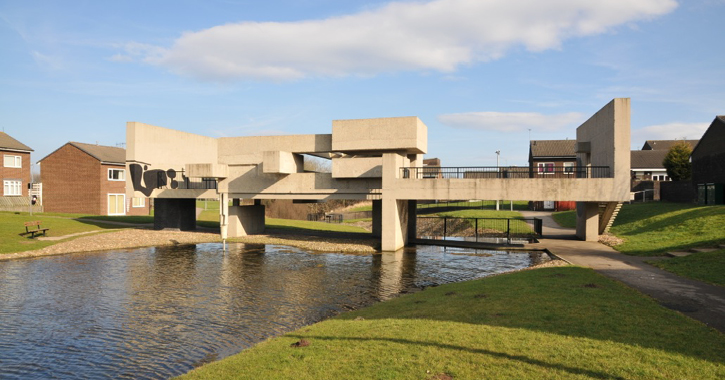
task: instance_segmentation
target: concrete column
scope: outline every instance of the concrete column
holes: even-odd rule
[[[372,235],[376,237],[381,237],[382,225],[382,200],[372,200]]]
[[[228,236],[228,214],[229,210],[228,201],[228,193],[220,193],[219,196],[220,220],[220,226],[221,236],[223,240],[226,240]]]
[[[255,234],[260,234],[264,232],[265,226],[265,206],[261,205],[251,205],[247,206],[233,206],[229,208],[229,214],[228,237],[238,237]]]
[[[404,247],[407,242],[408,234],[408,200],[384,199],[382,201],[382,222],[381,245],[382,251],[395,251]]]
[[[154,211],[154,229],[158,230],[167,229],[176,229],[184,231],[194,230],[196,227],[196,199],[164,198],[156,198],[154,201],[155,210]]]
[[[408,220],[407,231],[408,235],[406,243],[407,244],[417,238],[417,200],[408,200]]]
[[[594,202],[577,202],[577,215],[576,234],[581,240],[590,241],[598,241],[599,235],[598,233],[599,229],[599,210],[598,203]]]

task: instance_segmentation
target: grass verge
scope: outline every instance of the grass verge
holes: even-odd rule
[[[635,291],[584,268],[561,267],[532,270],[432,288],[340,316],[261,343],[239,354],[204,366],[185,375],[184,379],[440,379],[514,378],[519,379],[582,379],[586,378],[643,379],[717,379],[725,377],[725,337],[716,331],[668,309]],[[296,348],[290,345],[304,339],[309,346]]]
[[[649,262],[653,265],[678,275],[702,281],[721,286],[725,286],[725,250],[719,250],[719,251],[695,253],[689,256],[681,257],[677,257],[659,261]]]
[[[556,223],[565,228],[576,228],[576,210],[570,210],[568,211],[561,211],[552,213],[552,217]]]

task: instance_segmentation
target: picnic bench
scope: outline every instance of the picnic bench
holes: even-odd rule
[[[34,238],[36,234],[42,234],[45,236],[47,230],[48,232],[49,228],[41,228],[41,221],[32,221],[30,222],[25,222],[24,225],[26,230],[24,233],[20,233],[21,236],[30,235],[31,235],[31,238]],[[31,227],[35,226],[35,228]]]

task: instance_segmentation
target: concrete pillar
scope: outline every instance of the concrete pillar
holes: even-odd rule
[[[408,220],[407,231],[408,235],[406,243],[407,244],[417,238],[417,200],[408,200]]]
[[[265,206],[261,205],[251,205],[247,206],[233,206],[229,208],[229,214],[228,218],[229,222],[228,227],[228,237],[238,237],[255,234],[260,234],[264,232],[265,226]]]
[[[229,209],[228,200],[228,193],[220,193],[219,196],[220,220],[220,226],[221,236],[223,240],[226,240],[228,236],[228,213]]]
[[[408,235],[408,200],[398,200],[390,198],[384,198],[382,201],[382,220],[381,247],[382,251],[395,251],[406,246]]]
[[[577,213],[576,236],[582,240],[589,241],[598,241],[599,235],[599,207],[597,202],[577,202],[576,207]]]
[[[372,235],[376,237],[381,237],[382,225],[382,200],[372,200]]]
[[[154,229],[158,230],[165,229],[176,229],[184,231],[194,230],[196,227],[196,199],[164,198],[156,198],[154,201],[155,210],[154,211]]]

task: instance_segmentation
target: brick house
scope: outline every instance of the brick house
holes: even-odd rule
[[[698,194],[698,203],[703,204],[725,204],[725,116],[721,115],[716,117],[703,135],[699,142],[693,150],[690,157],[692,164],[692,184],[696,187]]]
[[[0,178],[2,179],[3,187],[2,197],[28,197],[28,184],[31,179],[31,165],[30,156],[33,149],[15,139],[4,132],[0,132],[0,156],[2,156],[2,165],[0,168]]]
[[[549,176],[562,177],[576,177],[574,170],[576,163],[576,140],[531,140],[529,152],[529,173],[530,177],[545,177]],[[529,207],[533,210],[553,210],[560,211],[575,209],[575,202],[565,201],[534,201],[529,203]]]
[[[126,192],[127,171],[125,162],[126,154],[125,149],[116,147],[104,146],[74,142],[69,142],[39,161],[43,186],[45,211],[99,215],[149,215],[149,199],[127,197]]]

